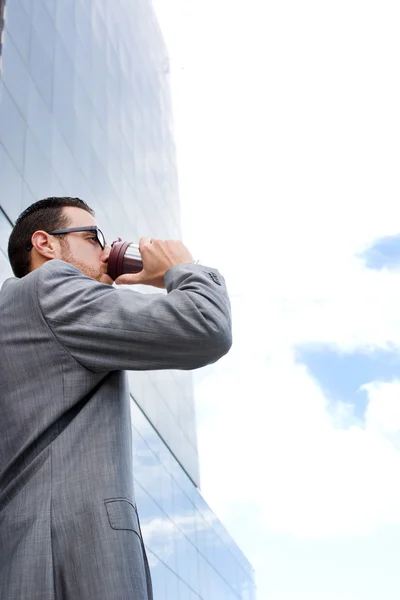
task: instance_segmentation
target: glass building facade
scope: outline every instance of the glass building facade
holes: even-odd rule
[[[23,209],[40,198],[51,196],[79,196],[95,210],[98,222],[109,241],[118,238],[135,241],[141,236],[180,239],[180,212],[169,86],[168,56],[150,0],[0,0],[1,55],[0,74],[0,282],[12,275],[7,256],[7,242],[14,221]],[[156,600],[253,600],[255,596],[252,567],[205,502],[200,492],[195,416],[191,373],[181,371],[129,372],[132,405],[135,493],[151,569]],[[159,293],[148,288],[139,290],[144,293]]]

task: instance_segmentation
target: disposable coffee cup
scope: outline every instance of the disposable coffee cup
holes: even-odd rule
[[[129,273],[139,273],[143,268],[143,264],[138,245],[131,242],[125,242],[120,239],[112,243],[111,251],[108,260],[108,274],[114,281],[121,275]]]

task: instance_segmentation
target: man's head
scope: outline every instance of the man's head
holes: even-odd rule
[[[97,238],[95,231],[88,230],[68,232],[61,235],[48,233],[66,229],[97,226],[93,211],[85,202],[78,198],[60,197],[41,200],[28,207],[18,218],[9,239],[8,250],[9,259],[14,273],[17,277],[23,277],[49,260],[56,259],[63,260],[75,266],[84,274],[103,283],[112,283],[111,279],[106,275],[108,256],[111,249],[107,246],[102,248]]]

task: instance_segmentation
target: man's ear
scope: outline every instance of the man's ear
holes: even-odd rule
[[[58,246],[55,242],[53,237],[46,232],[41,230],[37,230],[32,236],[31,241],[33,247],[40,256],[46,259],[54,259],[58,257]]]

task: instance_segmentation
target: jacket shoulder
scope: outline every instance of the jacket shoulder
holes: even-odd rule
[[[28,275],[27,278],[34,274],[38,278],[42,280],[50,280],[56,278],[80,275],[84,277],[80,270],[71,264],[67,262],[57,259],[53,259],[48,261],[40,267]]]
[[[12,277],[5,280],[1,288],[2,295],[26,293],[35,290],[39,280],[44,281],[50,281],[53,279],[79,273],[78,269],[72,265],[60,260],[50,260],[40,267],[32,271],[22,278]]]

